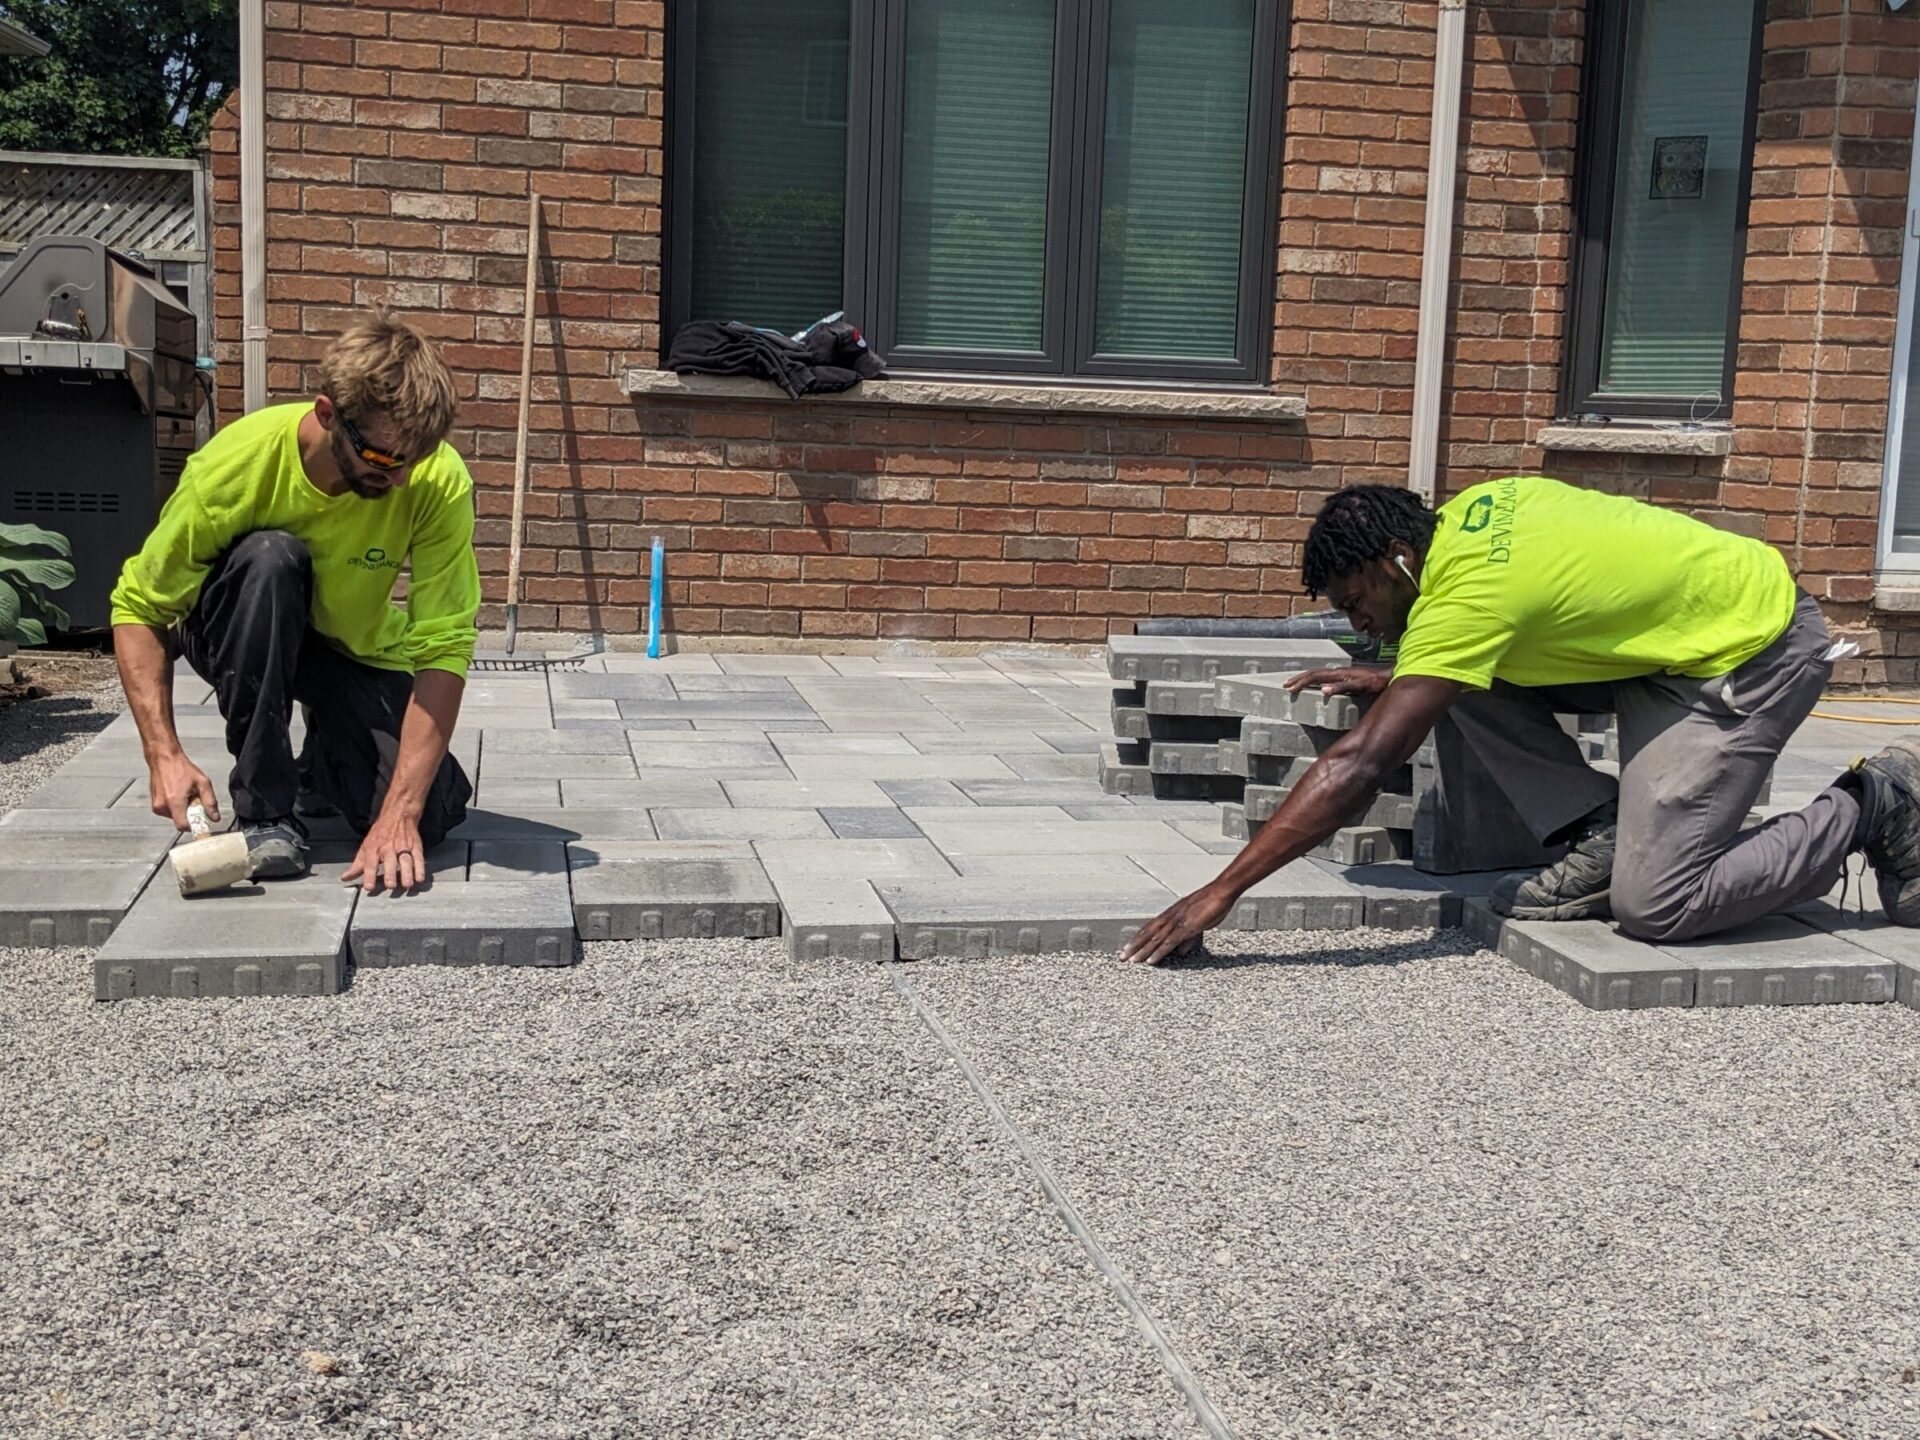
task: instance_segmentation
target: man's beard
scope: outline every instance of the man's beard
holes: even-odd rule
[[[346,476],[346,483],[351,492],[361,499],[377,501],[385,499],[396,488],[389,484],[378,487],[369,486],[357,476]]]
[[[382,500],[396,487],[389,484],[376,487],[369,484],[355,472],[350,451],[340,433],[336,430],[331,437],[331,446],[336,465],[348,489],[359,498],[367,500]]]

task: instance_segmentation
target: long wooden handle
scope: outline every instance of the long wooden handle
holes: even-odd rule
[[[507,596],[508,605],[517,605],[520,591],[520,573],[527,464],[531,378],[535,323],[535,301],[539,246],[540,196],[535,192],[530,195],[521,367]]]

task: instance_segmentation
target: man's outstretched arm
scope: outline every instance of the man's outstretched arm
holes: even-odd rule
[[[122,623],[114,625],[115,660],[127,701],[137,726],[150,776],[150,806],[155,814],[170,817],[180,831],[188,830],[188,806],[197,802],[204,806],[211,821],[222,819],[213,782],[186,754],[177,733],[173,708],[171,661],[164,638],[158,629],[144,624]]]
[[[1189,945],[1224,917],[1248,888],[1323,842],[1374,796],[1388,775],[1409,760],[1464,686],[1455,681],[1419,676],[1393,679],[1355,728],[1323,753],[1310,767],[1280,807],[1215,881],[1182,899],[1144,927],[1120,954],[1125,961],[1153,964]]]

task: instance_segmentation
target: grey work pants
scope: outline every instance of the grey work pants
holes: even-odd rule
[[[1459,697],[1445,719],[1485,763],[1537,840],[1546,843],[1617,795],[1620,827],[1610,900],[1615,920],[1625,932],[1649,940],[1678,940],[1711,934],[1818,897],[1832,888],[1856,842],[1860,808],[1851,788],[1832,786],[1801,811],[1776,817],[1749,831],[1741,828],[1774,760],[1817,701],[1831,678],[1830,637],[1816,601],[1802,594],[1789,627],[1772,646],[1728,675],[1703,680],[1658,674],[1613,682],[1535,689],[1504,684]],[[1561,713],[1614,713],[1618,722],[1621,763],[1619,782],[1590,766],[1556,717]]]

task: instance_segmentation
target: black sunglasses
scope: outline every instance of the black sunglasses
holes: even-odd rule
[[[406,457],[372,446],[345,413],[336,408],[335,412],[355,453],[370,466],[381,471],[392,471],[402,469],[409,463]]]

